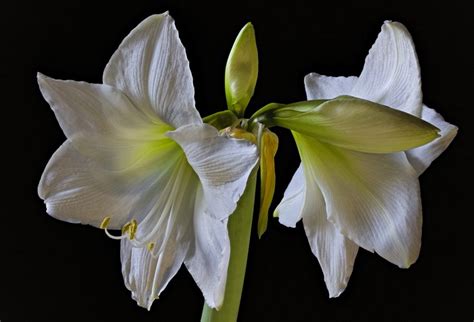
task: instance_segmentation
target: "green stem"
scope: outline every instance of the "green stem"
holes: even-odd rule
[[[201,322],[235,322],[237,319],[244,280],[248,254],[254,206],[256,182],[256,175],[258,168],[257,166],[253,171],[248,180],[246,190],[239,201],[236,209],[229,219],[228,226],[229,235],[231,246],[230,258],[223,306],[217,311],[204,304],[201,320]]]

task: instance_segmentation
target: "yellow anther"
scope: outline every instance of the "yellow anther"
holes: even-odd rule
[[[136,233],[138,224],[136,220],[134,219],[130,221],[130,226],[128,230],[129,235],[129,239],[132,240],[135,238]]]
[[[105,217],[101,223],[100,225],[100,229],[106,229],[108,226],[110,222],[111,217],[110,219],[110,217]]]
[[[147,247],[147,248],[150,252],[154,249],[155,243],[152,242],[148,244]]]
[[[128,222],[122,227],[122,235],[126,234],[129,231],[131,224],[132,223]]]

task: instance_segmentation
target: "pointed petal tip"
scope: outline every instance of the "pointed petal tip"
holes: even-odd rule
[[[342,290],[328,290],[329,294],[329,298],[334,299],[334,298],[338,298],[342,293],[344,290],[344,289]]]
[[[40,72],[37,72],[36,76],[37,80],[37,81],[41,88],[41,85],[53,79]]]
[[[325,282],[326,288],[328,292],[329,298],[332,299],[338,298],[345,290],[347,286],[350,276],[345,279],[337,283],[332,283],[325,278]]]
[[[294,228],[296,228],[296,223],[290,220],[285,220],[286,217],[280,217],[282,216],[278,217],[279,223],[287,227]]]

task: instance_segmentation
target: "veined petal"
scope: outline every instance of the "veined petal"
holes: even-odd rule
[[[359,247],[353,242],[340,233],[332,223],[325,218],[326,212],[322,206],[314,209],[312,213],[308,212],[303,218],[304,228],[312,251],[318,260],[324,275],[324,279],[330,298],[338,297],[345,289],[352,273],[355,260]]]
[[[302,217],[306,234],[312,251],[318,260],[324,275],[325,281],[330,297],[337,297],[343,292],[348,282],[351,275],[353,266],[358,250],[358,246],[350,240],[343,236],[327,218],[325,201],[316,181],[311,165],[304,167],[300,165],[285,192],[285,196],[277,208],[280,223],[294,228],[296,223]]]
[[[70,222],[88,224],[98,227],[106,216],[111,218],[108,227],[112,229],[118,229],[132,218],[141,220],[146,212],[154,203],[163,187],[170,179],[170,174],[180,159],[184,159],[184,154],[177,144],[168,138],[164,138],[170,143],[153,142],[156,146],[137,161],[121,170],[112,170],[104,166],[104,161],[94,159],[79,152],[70,141],[66,141],[51,158],[43,173],[38,189],[39,196],[45,201],[48,213],[54,217]],[[126,159],[119,156],[115,155],[119,159]],[[114,155],[113,150],[110,155]]]
[[[421,113],[422,99],[420,71],[418,60],[412,39],[406,28],[401,23],[388,21],[384,23],[376,41],[370,50],[360,77],[330,77],[312,73],[305,77],[305,86],[308,99],[330,99],[342,95],[350,95],[382,104],[420,117]]]
[[[207,211],[213,216],[219,219],[227,218],[235,209],[238,201],[245,189],[247,180],[250,173],[258,161],[258,154],[257,147],[248,141],[240,139],[235,139],[224,136],[220,136],[215,128],[206,124],[199,125],[190,125],[179,128],[173,132],[168,132],[168,136],[174,140],[181,146],[185,153],[188,161],[198,176],[203,187],[203,195],[207,202]]]
[[[183,155],[174,162],[174,166],[164,173],[156,181],[152,189],[146,190],[134,206],[136,210],[141,212],[137,214],[138,227],[134,239],[122,241],[121,257],[122,261],[122,270],[125,283],[132,292],[132,297],[137,301],[139,305],[150,309],[153,302],[165,288],[181,266],[185,258],[189,248],[193,243],[193,214],[195,206],[196,194],[199,187],[199,180]]]
[[[353,76],[347,77],[334,77],[326,76],[315,73],[310,73],[305,77],[304,81],[308,100],[323,99],[330,99],[335,98],[339,96],[346,95],[350,94],[357,81],[357,77]]]
[[[45,169],[39,184],[38,191],[39,195],[45,202],[48,214],[56,218],[67,222],[88,224],[99,227],[105,216],[111,217],[109,225],[110,228],[119,228],[128,221],[131,208],[136,198],[136,194],[131,194],[129,190],[119,186],[114,178],[106,174],[90,159],[80,154],[68,140],[52,156]]]
[[[144,110],[148,114],[156,114],[160,119],[176,128],[183,125],[193,123],[198,124],[202,123],[199,113],[195,108],[194,89],[188,60],[173,20],[167,12],[159,15],[152,15],[143,21],[125,38],[111,58],[104,71],[103,80],[104,84],[111,85],[121,90],[131,99],[134,104]]]
[[[165,127],[164,131],[171,129],[157,119],[151,119],[133,105],[123,93],[111,86],[99,84],[93,84],[68,80],[58,80],[50,78],[38,72],[37,78],[40,89],[45,99],[49,104],[53,111],[63,131],[68,138],[72,140],[78,137],[97,135],[104,135],[119,132],[122,136],[131,135],[133,139],[141,135],[141,131],[133,132],[131,129],[135,130],[152,126],[161,125]]]
[[[181,266],[190,243],[190,239],[175,241],[169,239],[166,243],[171,244],[177,243],[180,247],[164,247],[162,252],[157,255],[153,255],[146,247],[134,247],[130,240],[125,239],[121,241],[121,251],[122,273],[126,287],[132,292],[132,298],[136,301],[138,305],[150,310],[154,300],[158,298],[161,292],[178,271]]]
[[[218,308],[223,304],[227,273],[230,255],[230,242],[227,227],[227,219],[219,220],[207,212],[207,201],[204,197],[202,188],[200,188],[196,196],[196,202],[193,220],[193,224],[194,240],[190,247],[185,260],[185,265],[193,277],[203,294],[207,305],[213,308]]]
[[[303,162],[314,171],[314,175],[324,197],[328,218],[342,234],[360,246],[370,251],[375,251],[389,261],[401,267],[408,267],[417,259],[421,243],[421,202],[419,192],[419,185],[416,173],[409,163],[404,153],[380,154],[369,154],[348,150],[330,145],[317,140],[294,132],[294,136]]]
[[[80,153],[99,163],[104,169],[117,170],[122,170],[148,159],[154,150],[167,147],[174,144],[164,134],[172,128],[159,120],[158,118],[152,119],[138,109],[119,91],[108,85],[90,84],[84,82],[66,81],[57,80],[38,74],[38,81],[43,95],[53,110],[66,136]]]
[[[423,106],[421,117],[424,120],[432,124],[441,130],[439,133],[440,137],[429,143],[423,146],[407,151],[406,152],[407,157],[413,167],[420,176],[429,166],[449,145],[457,134],[458,128],[444,120],[443,117],[434,110],[424,105]]]
[[[64,132],[68,138],[68,145],[74,146],[59,150],[51,160],[44,173],[39,188],[40,196],[45,200],[50,214],[58,218],[70,221],[86,223],[97,226],[104,217],[112,217],[108,228],[120,228],[124,219],[138,214],[131,212],[134,204],[144,192],[152,188],[155,183],[182,153],[180,147],[164,134],[172,128],[156,118],[152,119],[139,110],[119,91],[107,85],[98,85],[81,82],[55,80],[39,74],[38,80],[42,93],[51,106]],[[82,205],[88,201],[90,205]]]
[[[361,75],[351,91],[347,94],[383,104],[417,116],[421,116],[422,99],[420,69],[412,38],[407,29],[401,23],[388,21],[384,23],[376,41],[370,50],[365,62]]]

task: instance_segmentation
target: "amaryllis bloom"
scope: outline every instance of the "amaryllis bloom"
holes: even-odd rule
[[[305,79],[306,91],[309,100],[320,99],[331,99],[344,95],[370,100],[413,115],[434,125],[440,130],[438,138],[425,145],[411,149],[396,149],[397,138],[391,135],[396,125],[370,113],[360,114],[349,106],[345,109],[345,117],[334,119],[317,119],[323,127],[320,131],[321,138],[306,135],[297,131],[293,132],[300,154],[302,162],[290,183],[276,211],[282,224],[293,228],[301,218],[311,247],[321,266],[330,297],[337,297],[347,285],[359,247],[376,252],[385,259],[403,268],[409,267],[418,257],[421,243],[422,213],[418,177],[446,148],[457,133],[456,127],[444,121],[442,117],[422,103],[421,81],[418,61],[411,36],[402,24],[387,21],[368,55],[360,77],[329,77],[311,73]],[[339,113],[336,109],[350,103],[342,103],[331,107],[327,104],[326,112]],[[334,126],[338,132],[328,132]],[[366,115],[363,119],[356,115]],[[372,133],[373,128],[379,129]]]
[[[52,108],[67,139],[49,161],[39,184],[39,195],[45,201],[49,215],[61,220],[104,228],[110,237],[121,239],[122,270],[125,283],[140,306],[149,308],[184,262],[203,294],[208,305],[216,309],[222,304],[230,252],[227,222],[245,188],[248,177],[258,160],[257,147],[248,141],[220,135],[215,128],[204,123],[195,107],[193,83],[188,61],[173,20],[168,14],[164,13],[146,18],[125,38],[105,68],[102,84],[57,80],[38,74],[38,80],[42,94]],[[112,234],[107,229],[122,229],[122,234]]]

